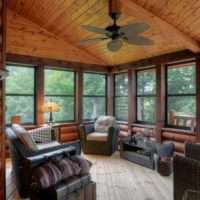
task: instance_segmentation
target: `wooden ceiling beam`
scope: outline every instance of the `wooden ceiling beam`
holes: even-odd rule
[[[40,66],[47,66],[51,67],[64,68],[74,70],[79,70],[81,69],[87,71],[103,73],[107,74],[111,71],[111,67],[102,67],[101,65],[82,63],[69,61],[65,61],[54,59],[38,57],[25,55],[21,55],[17,54],[7,53],[6,56],[6,62],[9,63],[14,63],[18,64],[18,63],[22,64]]]
[[[160,29],[160,31],[164,34],[170,39],[175,42],[179,43],[179,44],[184,46],[185,48],[190,50],[196,53],[200,52],[200,47],[199,43],[186,35],[179,30],[156,15],[152,13],[140,6],[136,3],[131,0],[125,0],[127,1],[122,0],[118,0],[123,4],[123,6],[127,8],[126,11],[129,12],[130,15],[133,15],[143,21],[147,23],[154,28]]]
[[[158,64],[164,64],[181,61],[185,60],[189,60],[195,58],[196,54],[192,52],[189,50],[182,50],[184,51],[175,52],[158,56],[153,57],[151,58],[143,59],[141,60],[128,63],[115,66],[112,68],[111,73],[120,73],[124,71],[131,70],[135,70],[143,68],[145,68]]]

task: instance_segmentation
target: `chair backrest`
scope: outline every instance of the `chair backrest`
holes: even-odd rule
[[[163,144],[157,144],[155,148],[155,153],[160,157],[166,156],[171,157],[173,156],[174,152],[174,148],[175,148],[173,143],[167,143]]]
[[[111,116],[100,116],[96,121],[94,126],[95,132],[102,132],[107,133],[108,131],[109,126],[114,126],[116,125],[116,121],[115,117]]]

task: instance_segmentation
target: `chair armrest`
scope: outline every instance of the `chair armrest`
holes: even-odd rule
[[[119,129],[119,127],[117,126],[109,126],[108,129],[108,141],[112,141],[116,139],[116,137],[118,141]]]
[[[200,144],[195,144],[186,142],[185,145],[185,157],[188,158],[194,159],[200,161]]]
[[[93,132],[94,132],[94,124],[86,124],[88,125],[81,124],[79,127],[79,135],[80,139],[86,141],[86,137],[88,133],[89,134]]]
[[[200,189],[200,162],[193,159],[181,157],[181,156],[176,155],[173,160],[173,168],[174,174],[173,178],[174,186],[174,200],[178,200],[183,198],[184,193],[186,189],[191,189],[199,191]]]
[[[26,189],[26,190],[30,192],[30,187],[32,172],[35,167],[39,166],[48,162],[52,159],[57,158],[61,158],[74,155],[76,154],[76,148],[72,146],[58,150],[52,151],[51,152],[42,154],[29,157],[25,158],[23,161],[23,183]]]
[[[76,154],[80,154],[80,141],[78,140],[76,141],[68,142],[68,143],[55,146],[47,148],[42,149],[37,151],[33,151],[26,149],[24,150],[23,157],[27,158],[30,157],[37,156],[43,154],[52,152],[57,150],[61,150],[68,147],[75,147],[76,149]]]

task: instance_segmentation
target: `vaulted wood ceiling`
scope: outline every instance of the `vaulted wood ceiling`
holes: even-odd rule
[[[151,46],[138,46],[126,44],[116,53],[109,52],[106,47],[106,41],[100,43],[84,45],[76,45],[76,42],[85,39],[99,37],[99,35],[82,30],[80,25],[89,25],[104,28],[112,24],[112,20],[108,16],[108,0],[17,0],[8,0],[8,24],[7,51],[11,53],[26,55],[30,55],[42,57],[96,64],[107,66],[115,65],[143,59],[172,52],[179,51],[185,49],[189,49],[195,52],[199,52],[200,48],[199,44],[200,38],[200,0],[194,0],[120,0],[122,4],[122,13],[120,18],[117,23],[122,26],[128,24],[138,22],[145,22],[152,27],[147,31],[142,34],[142,35],[154,40],[155,44]]]

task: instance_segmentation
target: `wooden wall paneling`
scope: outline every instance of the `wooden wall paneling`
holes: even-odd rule
[[[162,137],[162,130],[161,130],[165,125],[165,68],[164,64],[157,64],[156,67],[156,139],[158,143],[161,143]]]
[[[147,23],[153,28],[159,29],[162,33],[172,41],[176,42],[179,44],[184,45],[185,48],[190,50],[196,53],[200,52],[200,46],[198,42],[193,39],[189,37],[179,30],[171,25],[161,18],[153,13],[147,10],[140,6],[136,3],[130,0],[125,0],[127,1],[120,0],[127,8],[127,13],[133,14],[134,12],[134,15],[143,21]]]
[[[43,109],[44,101],[44,66],[37,66],[36,69],[36,125],[43,125],[44,123],[44,113],[42,109]]]
[[[109,74],[108,76],[107,74],[107,115],[113,116],[114,114],[114,76],[113,74]]]
[[[77,70],[76,77],[76,83],[75,100],[75,119],[78,124],[84,123],[83,122],[83,70],[79,69],[81,70]]]
[[[136,106],[136,71],[134,70],[129,70],[128,73],[128,129],[130,130],[132,129],[132,125],[136,120],[136,115],[137,111]]]
[[[5,135],[4,131],[5,127],[5,120],[4,116],[5,112],[5,102],[4,93],[5,95],[4,81],[0,80],[0,199],[3,200],[6,198],[6,194],[5,185],[6,185],[5,178]],[[7,1],[5,0],[0,0],[0,69],[4,69],[5,67],[6,46],[6,13],[7,5],[6,7]]]
[[[49,66],[54,67],[65,68],[74,70],[78,70],[80,69],[89,71],[93,71],[97,72],[104,73],[108,74],[111,68],[112,67],[104,67],[100,65],[91,64],[83,63],[78,62],[66,61],[55,59],[49,58],[39,57],[28,55],[21,55],[9,53],[7,53],[6,56],[7,62],[15,63],[19,63],[28,64],[39,66]]]
[[[196,57],[196,132],[195,130],[196,134],[196,142],[200,142],[200,55],[199,53]]]
[[[161,64],[180,61],[183,60],[192,59],[190,58],[195,58],[195,54],[192,52],[188,50],[182,50],[184,51],[180,51],[167,54],[162,55],[149,58],[140,60],[138,61],[128,63],[119,65],[117,65],[113,67],[111,72],[114,73],[120,73],[120,72],[129,70],[134,69],[139,69],[151,66],[156,64],[157,63],[161,63]]]

